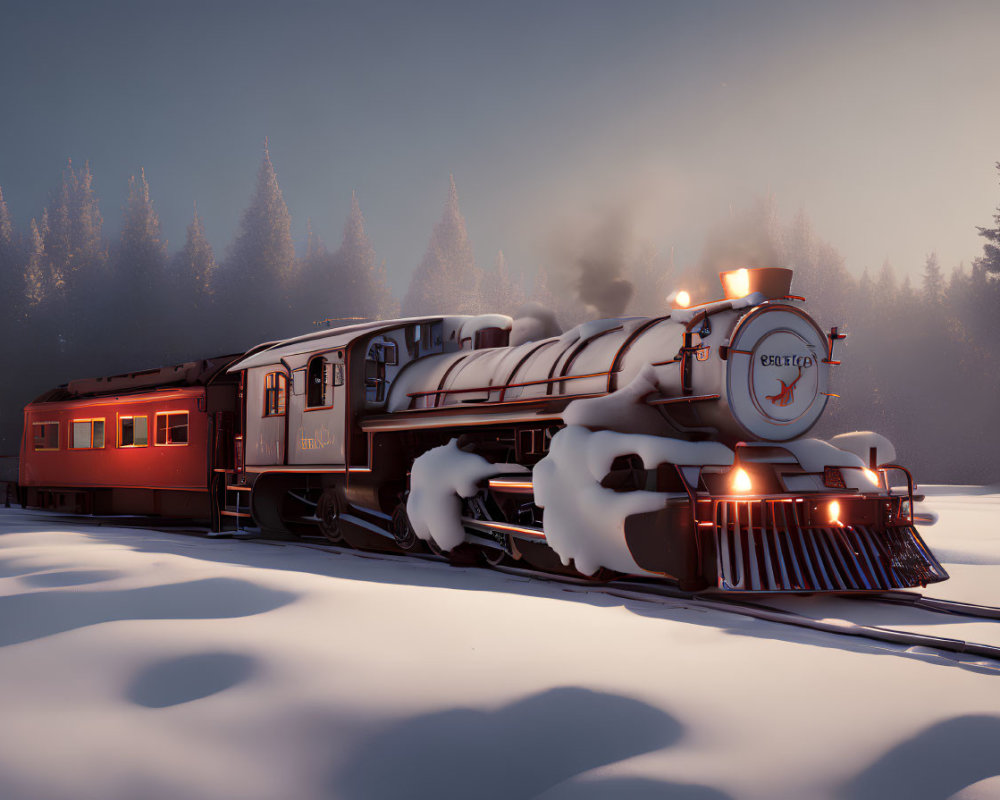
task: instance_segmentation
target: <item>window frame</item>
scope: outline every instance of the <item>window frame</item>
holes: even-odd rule
[[[330,409],[334,407],[333,394],[328,366],[332,363],[324,353],[312,356],[307,363],[306,370],[305,412]],[[310,381],[312,374],[312,364],[318,360],[322,363],[321,376],[322,392],[320,404],[310,404],[310,392],[312,385]]]
[[[190,412],[187,410],[176,410],[172,411],[165,411],[155,412],[154,417],[154,426],[153,447],[175,447],[188,446],[190,443]],[[181,416],[182,414],[185,418],[186,440],[182,442],[177,442],[169,441],[171,427],[168,419],[166,423],[165,432],[165,438],[168,440],[161,443],[159,440],[159,417]]]
[[[264,376],[264,388],[262,414],[262,418],[283,417],[287,416],[288,390],[288,377],[286,373],[281,371],[271,371]],[[269,396],[275,397],[274,411],[269,401]],[[269,386],[269,382],[273,377],[275,385]]]
[[[83,450],[103,450],[107,445],[107,433],[106,418],[102,417],[100,418],[77,418],[71,419],[68,432],[68,450],[82,451]],[[75,446],[74,442],[75,426],[82,423],[89,423],[90,431],[90,446],[82,447]],[[98,447],[94,445],[95,435],[95,424],[100,423],[102,427],[102,444]]]
[[[117,449],[131,449],[148,447],[150,443],[149,419],[148,414],[134,414],[132,415],[122,415],[118,417],[118,430]],[[134,444],[135,437],[134,422],[137,419],[144,419],[146,423],[146,442],[143,444]],[[123,422],[126,420],[133,420],[133,444],[122,444],[123,432]]]
[[[32,452],[52,452],[61,450],[60,427],[60,420],[46,420],[44,421],[32,421]],[[48,425],[55,425],[55,447],[38,447],[36,443],[35,426],[45,426]]]

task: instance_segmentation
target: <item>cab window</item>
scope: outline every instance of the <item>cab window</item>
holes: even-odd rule
[[[307,392],[306,404],[308,408],[324,407],[328,405],[327,399],[328,395],[327,388],[326,371],[327,359],[322,356],[316,356],[309,361],[307,369]]]
[[[283,372],[273,372],[265,375],[264,388],[264,416],[283,416],[286,412],[287,377]]]

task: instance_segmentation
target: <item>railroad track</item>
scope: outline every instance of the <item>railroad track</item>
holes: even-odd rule
[[[738,615],[778,624],[841,636],[865,639],[910,648],[918,648],[985,659],[990,662],[989,668],[1000,672],[1000,646],[852,622],[845,619],[817,619],[796,611],[774,606],[760,600],[721,594],[697,594],[683,591],[670,585],[639,579],[629,579],[601,582],[546,573],[524,568],[501,565],[489,567],[496,571],[539,581],[574,587],[580,591],[607,595],[624,599],[691,607]],[[872,596],[841,596],[856,602],[910,607],[936,614],[944,614],[967,620],[1000,620],[1000,608],[927,597],[913,591],[891,591]],[[322,537],[304,537],[278,540],[255,537],[247,541],[274,546],[299,547],[333,553],[344,553],[366,558],[404,563],[415,558],[447,563],[446,557],[430,554],[394,554],[360,550],[328,544]],[[206,536],[209,529],[192,526],[152,526],[132,518],[99,518],[67,515],[62,518],[68,522],[96,527],[138,527],[159,532]]]
[[[693,594],[668,585],[641,580],[620,580],[604,583],[540,572],[530,569],[500,565],[489,567],[495,571],[540,581],[575,587],[580,591],[603,594],[630,600],[654,601],[658,600],[675,601],[678,605],[694,607],[739,615],[783,625],[813,630],[838,636],[859,638],[911,648],[918,647],[942,652],[976,657],[990,661],[989,668],[1000,672],[1000,646],[858,623],[840,619],[816,619],[793,610],[779,608],[760,601],[719,594]],[[1000,608],[926,597],[915,592],[895,591],[867,597],[843,596],[853,601],[919,608],[935,614],[946,614],[972,621],[981,619],[1000,620]],[[309,547],[313,549],[354,553],[360,552],[326,544],[311,542],[287,542],[287,544]],[[413,557],[367,552],[365,556],[397,561]],[[443,556],[422,554],[422,558],[447,563]]]

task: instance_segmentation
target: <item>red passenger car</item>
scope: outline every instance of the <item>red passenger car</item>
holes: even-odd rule
[[[224,370],[236,357],[223,357],[124,375],[74,381],[45,393],[26,407],[20,457],[19,484],[24,505],[80,513],[117,514],[153,514],[165,516],[207,518],[216,511],[212,499],[213,475],[232,461],[232,438],[237,409],[238,381]]]

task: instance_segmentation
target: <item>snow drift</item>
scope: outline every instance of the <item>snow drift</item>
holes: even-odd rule
[[[447,444],[427,451],[415,460],[411,472],[411,486],[406,507],[411,526],[418,537],[426,541],[432,541],[444,551],[450,550],[465,541],[465,532],[461,523],[462,499],[474,496],[479,490],[479,482],[487,478],[503,474],[528,472],[522,465],[493,464],[481,456],[458,448],[458,439],[453,439]]]

